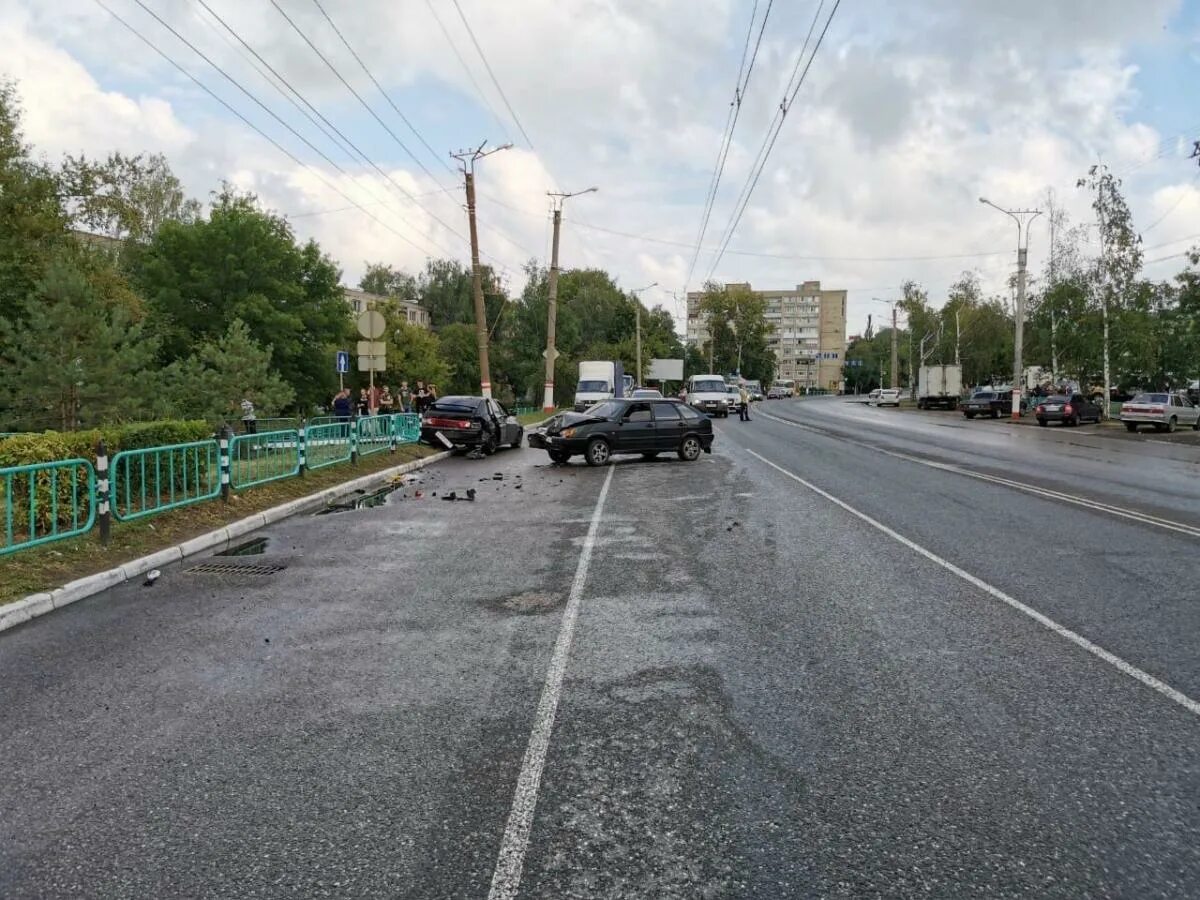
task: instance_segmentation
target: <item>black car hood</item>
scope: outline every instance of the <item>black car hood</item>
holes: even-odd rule
[[[606,421],[605,417],[593,415],[586,412],[563,412],[552,417],[546,425],[546,432],[552,434],[559,434],[563,429],[573,426],[591,422]]]

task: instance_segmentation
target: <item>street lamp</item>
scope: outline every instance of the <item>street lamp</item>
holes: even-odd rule
[[[639,388],[642,384],[642,356],[641,349],[640,316],[641,302],[637,295],[646,290],[658,286],[658,282],[656,281],[645,286],[634,289],[630,292],[635,295],[636,303],[635,307],[636,315],[636,357],[637,381]]]
[[[897,327],[897,306],[900,301],[888,301],[873,297],[871,301],[888,305],[892,308],[891,353],[891,388],[899,388],[898,332]],[[883,388],[883,371],[881,366],[880,388]]]
[[[1023,329],[1024,325],[1027,257],[1029,230],[1034,219],[1041,214],[1041,210],[1031,209],[1007,210],[983,197],[979,197],[980,203],[991,207],[1007,215],[1016,222],[1018,230],[1017,250],[1018,254],[1018,274],[1015,318],[1011,416],[1014,421],[1019,419],[1022,383]]]
[[[551,263],[548,279],[548,303],[547,344],[545,354],[545,377],[543,411],[547,414],[553,413],[556,407],[554,397],[554,377],[557,352],[555,347],[556,329],[559,238],[563,203],[569,198],[598,191],[598,187],[594,186],[574,193],[546,192],[553,200],[553,233]]]

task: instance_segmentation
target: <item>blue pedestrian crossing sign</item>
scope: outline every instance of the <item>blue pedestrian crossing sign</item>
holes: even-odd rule
[[[350,355],[348,351],[338,350],[336,354],[335,364],[337,373],[342,374],[349,373],[350,369]]]

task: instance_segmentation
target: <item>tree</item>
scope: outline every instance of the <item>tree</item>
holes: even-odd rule
[[[65,158],[61,170],[64,191],[75,201],[74,221],[85,228],[115,238],[140,243],[151,239],[166,221],[193,222],[200,218],[201,207],[198,201],[186,197],[179,179],[173,174],[165,157],[160,154],[128,156],[114,151],[104,161],[94,161],[82,156]]]
[[[188,359],[174,362],[163,371],[161,396],[157,406],[159,414],[170,417],[206,419],[213,422],[230,421],[239,417],[241,399],[250,399],[259,415],[274,415],[294,402],[294,390],[272,369],[272,347],[259,345],[252,337],[246,324],[236,318],[219,338],[202,341]]]
[[[418,283],[413,277],[384,263],[366,263],[366,270],[359,283],[360,290],[380,295],[387,296],[415,303],[419,302]]]
[[[1101,251],[1091,268],[1089,282],[1093,304],[1100,307],[1102,326],[1103,375],[1106,398],[1112,386],[1110,327],[1110,312],[1113,308],[1124,309],[1132,293],[1132,285],[1141,269],[1142,262],[1141,237],[1133,229],[1131,214],[1120,190],[1121,182],[1103,164],[1090,167],[1087,177],[1079,179],[1077,185],[1095,192],[1095,198],[1092,205],[1097,217]]]
[[[382,380],[398,384],[400,380],[407,380],[412,385],[418,380],[433,383],[444,389],[451,372],[451,367],[445,358],[439,337],[425,328],[406,323],[397,306],[386,306],[381,309],[389,325],[387,333],[388,373]],[[377,384],[382,376],[376,375]]]
[[[710,281],[704,288],[704,295],[699,304],[701,314],[707,317],[714,369],[718,372],[737,372],[744,377],[768,384],[774,379],[775,358],[767,340],[771,327],[765,319],[766,300],[742,285],[722,285]]]
[[[2,384],[13,425],[27,430],[55,426],[67,431],[109,422],[145,418],[148,414],[147,402],[153,385],[144,375],[151,368],[157,348],[155,340],[145,335],[141,324],[132,321],[127,310],[119,306],[109,307],[97,298],[84,275],[64,259],[55,258],[31,298],[40,312],[17,325],[5,324],[10,345],[19,349],[10,359],[2,360]]]
[[[255,343],[273,348],[272,364],[293,390],[302,409],[326,401],[337,382],[329,362],[335,350],[353,339],[349,310],[339,285],[340,271],[315,242],[298,245],[286,219],[260,209],[253,195],[238,195],[227,188],[216,197],[209,218],[189,223],[166,222],[136,261],[135,283],[145,295],[153,328],[162,340],[161,361],[166,364],[187,358],[196,342],[221,336],[235,319],[242,320]]]
[[[458,323],[444,326],[438,333],[443,359],[450,371],[443,382],[439,382],[443,388],[442,394],[456,394],[475,395],[479,389],[480,377],[478,359],[478,350],[474,327],[463,323]]]

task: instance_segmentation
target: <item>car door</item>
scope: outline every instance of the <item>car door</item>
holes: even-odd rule
[[[1188,399],[1180,396],[1176,398],[1180,404],[1179,423],[1195,426],[1200,419],[1200,409]]]
[[[489,406],[490,410],[498,425],[498,441],[503,444],[511,444],[515,442],[516,436],[516,427],[515,420],[510,417],[504,407],[494,400],[489,400]]]
[[[649,449],[661,451],[671,451],[678,447],[686,428],[686,424],[682,416],[678,405],[671,402],[653,403],[653,411],[655,427],[653,435],[653,444]]]
[[[616,430],[616,450],[633,452],[654,449],[655,433],[655,424],[650,404],[646,402],[635,402],[629,404],[622,415],[620,422]]]

